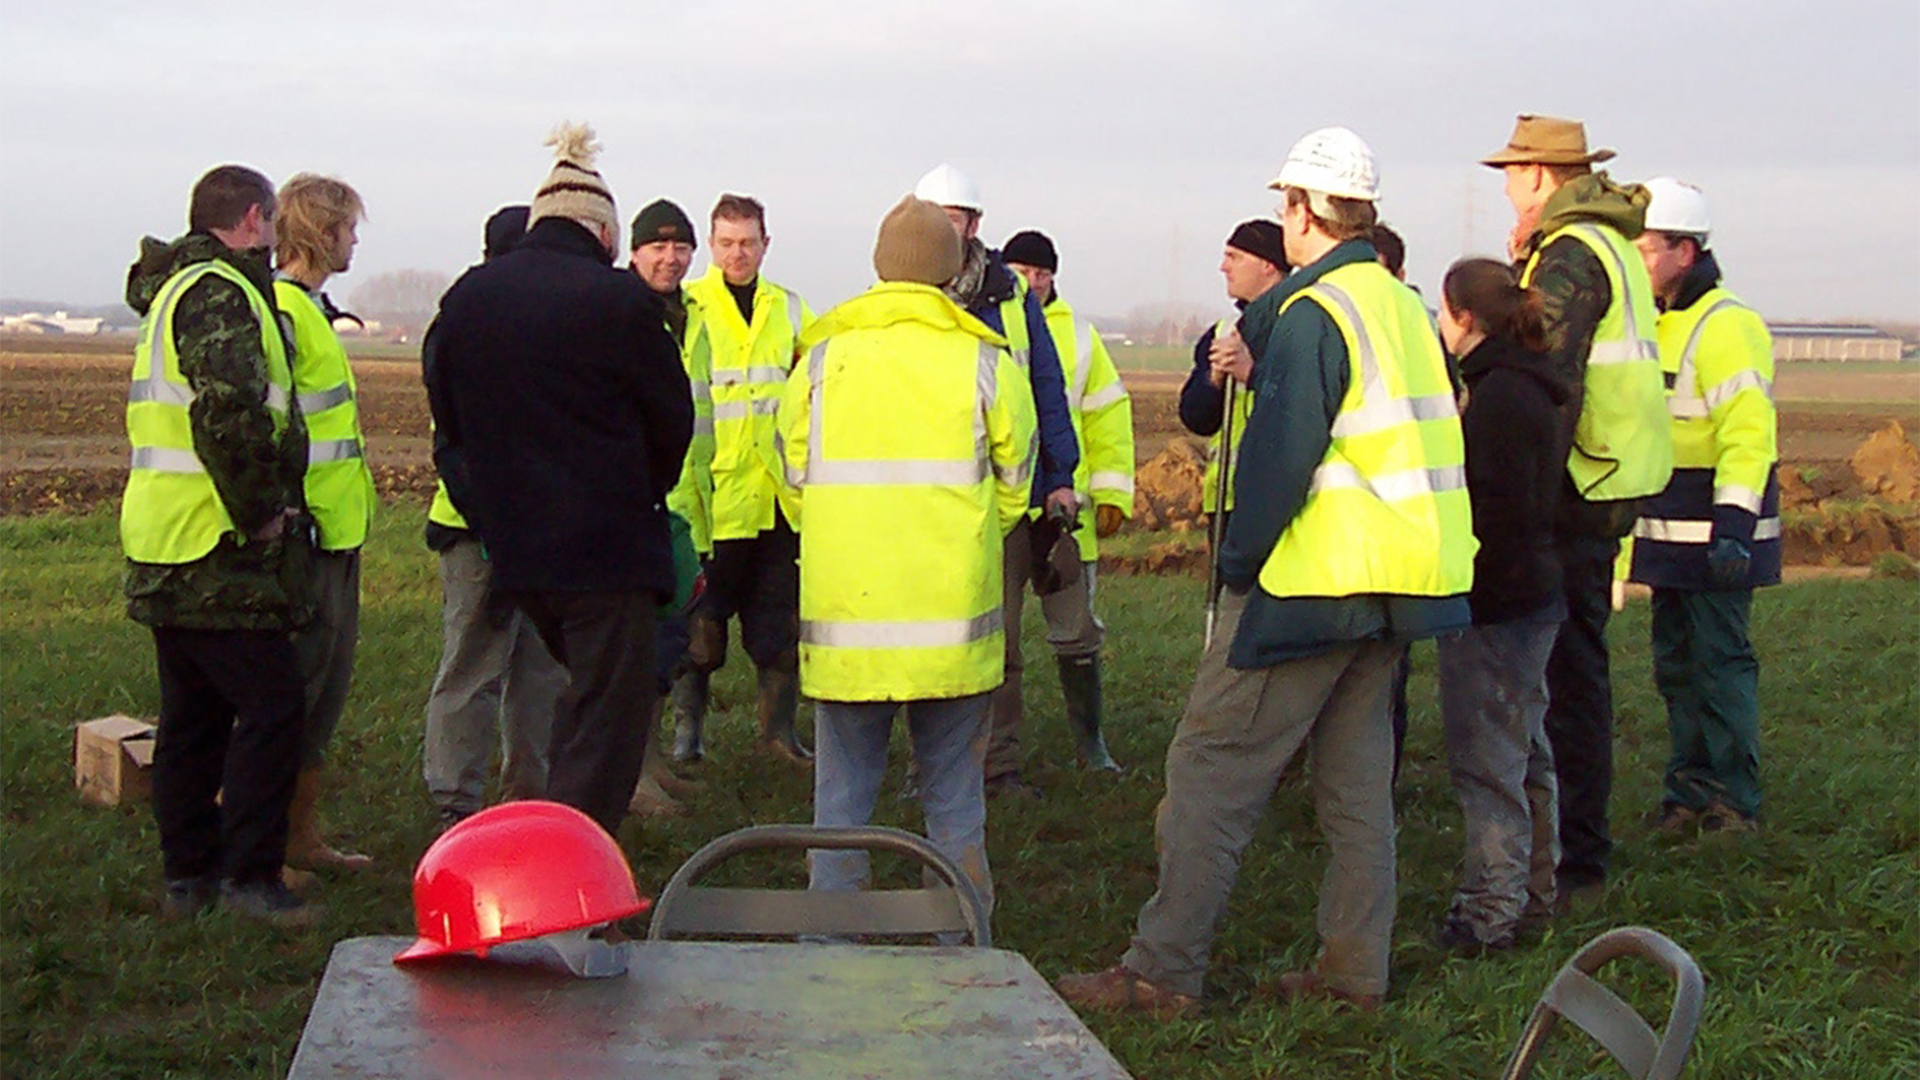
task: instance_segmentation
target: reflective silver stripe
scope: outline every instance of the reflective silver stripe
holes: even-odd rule
[[[772,397],[762,397],[744,401],[734,401],[718,402],[713,405],[712,415],[714,420],[735,420],[744,419],[751,415],[775,415],[778,410],[780,399]]]
[[[308,457],[309,464],[318,464],[355,459],[362,456],[362,447],[357,439],[342,439],[338,440],[326,440],[310,443]]]
[[[1596,342],[1591,345],[1587,363],[1594,366],[1655,360],[1659,354],[1657,342],[1646,340]]]
[[[976,485],[988,475],[984,466],[979,460],[916,460],[894,459],[856,460],[815,460],[809,463],[805,480],[810,486],[909,485],[964,487]]]
[[[706,380],[690,380],[690,388],[692,396],[696,398],[711,395],[711,385]]]
[[[1358,349],[1362,383],[1362,403],[1356,408],[1344,411],[1336,417],[1330,432],[1335,438],[1361,436],[1388,430],[1406,423],[1448,418],[1457,415],[1454,398],[1449,394],[1397,398],[1386,385],[1370,335],[1354,301],[1345,291],[1321,281],[1309,289],[1335,301],[1352,326]]]
[[[1030,367],[1030,350],[1023,348],[1010,348],[1009,350],[1016,365],[1023,371],[1027,371]]]
[[[1018,464],[1011,468],[1003,468],[996,463],[992,471],[998,481],[1010,487],[1029,486],[1032,482],[1033,455],[1027,453]]]
[[[1703,545],[1709,544],[1712,540],[1713,522],[1704,520],[1640,518],[1636,523],[1633,534],[1636,538],[1656,542]],[[1752,536],[1754,541],[1769,541],[1781,537],[1781,520],[1777,517],[1759,519]]]
[[[266,403],[269,408],[284,412],[289,411],[291,396],[286,388],[271,383],[267,386],[266,395]]]
[[[721,368],[714,371],[711,386],[726,387],[742,385],[784,384],[790,375],[788,370],[768,365],[757,365],[744,368]]]
[[[1762,494],[1743,485],[1727,484],[1716,486],[1714,493],[1714,504],[1734,506],[1756,515],[1761,513],[1763,506]]]
[[[1686,342],[1675,378],[1674,392],[1668,403],[1670,415],[1683,419],[1707,418],[1712,410],[1719,407],[1744,389],[1760,389],[1771,401],[1773,385],[1756,371],[1748,368],[1701,395],[1699,391],[1696,359],[1698,348],[1708,321],[1723,308],[1745,308],[1731,297],[1723,297],[1709,307],[1696,323]]]
[[[793,477],[796,470],[789,470],[789,482],[795,486],[811,481],[813,468],[821,462],[823,455],[823,389],[825,358],[828,342],[823,340],[811,350],[807,358],[809,386],[809,427],[806,463],[798,472],[798,478]]]
[[[1134,490],[1134,478],[1131,473],[1112,471],[1098,471],[1090,473],[1089,488],[1094,490],[1125,492],[1130,495]]]
[[[800,632],[801,641],[809,645],[842,648],[910,648],[963,646],[990,639],[1002,629],[1002,611],[997,608],[969,619],[880,621],[844,621],[802,620]]]
[[[693,432],[696,436],[703,435],[710,436],[714,434],[715,428],[714,416],[706,414],[696,414],[693,421]]]
[[[1118,380],[1106,387],[1087,395],[1081,402],[1081,411],[1086,412],[1096,411],[1126,398],[1127,392],[1123,383]]]
[[[129,467],[136,470],[143,469],[158,472],[191,474],[205,473],[205,467],[194,451],[171,448],[151,447],[137,447],[132,450]]]
[[[1750,389],[1756,389],[1771,400],[1772,384],[1753,368],[1741,371],[1706,392],[1705,403],[1709,410],[1716,409],[1727,403],[1740,393]]]
[[[1682,397],[1676,392],[1674,396],[1668,398],[1668,412],[1674,419],[1701,419],[1709,416],[1709,410],[1706,402],[1700,398],[1690,397]]]
[[[800,297],[793,290],[782,287],[782,291],[784,295],[794,343],[797,345],[803,329],[802,320],[802,305]]]
[[[344,383],[329,390],[298,394],[296,398],[303,413],[313,414],[353,401],[354,395],[351,387]]]
[[[1618,299],[1621,304],[1625,327],[1625,341],[1597,343],[1592,346],[1588,361],[1589,365],[1651,360],[1658,362],[1658,342],[1645,338],[1641,334],[1631,297],[1624,288],[1629,279],[1627,267],[1619,254],[1607,240],[1600,227],[1591,223],[1580,223],[1569,227],[1569,231],[1579,232],[1591,239],[1590,247],[1601,253],[1615,271],[1613,280],[1621,282]]]
[[[1068,405],[1074,411],[1082,411],[1087,407],[1085,403],[1086,389],[1090,380],[1092,326],[1083,322],[1074,326],[1076,337],[1076,367],[1074,381],[1070,391]]]
[[[170,382],[163,379],[131,383],[128,397],[129,403],[158,403],[184,407],[190,405],[195,397],[194,391],[185,384]]]
[[[213,271],[210,265],[200,267],[195,272],[183,274],[159,296],[148,310],[151,321],[148,331],[148,355],[149,371],[145,380],[133,383],[129,393],[129,402],[156,402],[168,404],[189,405],[195,394],[185,382],[172,382],[166,376],[172,351],[170,338],[161,331],[169,321],[170,308],[181,293]]]
[[[1310,485],[1310,493],[1341,488],[1367,490],[1383,501],[1393,502],[1420,497],[1438,492],[1462,489],[1466,486],[1465,466],[1456,466],[1408,470],[1368,477],[1350,464],[1343,462],[1328,462],[1315,469]]]

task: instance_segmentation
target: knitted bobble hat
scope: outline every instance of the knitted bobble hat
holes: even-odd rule
[[[581,224],[598,238],[600,226],[605,226],[615,238],[611,249],[618,250],[620,230],[614,199],[601,174],[593,168],[600,146],[590,125],[564,122],[553,130],[544,144],[556,150],[556,162],[537,192],[531,204],[529,227],[546,217],[566,218]]]

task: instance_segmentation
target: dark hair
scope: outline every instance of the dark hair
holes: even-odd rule
[[[1391,227],[1383,223],[1374,225],[1371,241],[1383,266],[1398,278],[1404,271],[1406,250],[1403,238]]]
[[[276,205],[274,188],[265,176],[253,169],[238,165],[222,165],[209,171],[196,182],[191,194],[189,214],[189,230],[206,232],[217,229],[230,229],[238,225],[252,206],[261,206],[266,216],[271,216]]]
[[[750,196],[729,193],[721,195],[713,208],[710,217],[710,224],[722,219],[745,222],[749,221],[757,223],[764,238],[766,234],[765,208],[758,200]]]
[[[1515,269],[1508,263],[1488,258],[1467,258],[1455,262],[1446,273],[1442,287],[1443,301],[1452,312],[1471,314],[1477,326],[1489,336],[1511,339],[1529,350],[1543,351],[1547,345],[1540,299],[1536,293],[1519,285]]]

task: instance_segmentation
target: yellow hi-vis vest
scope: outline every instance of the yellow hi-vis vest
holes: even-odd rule
[[[815,699],[839,701],[910,701],[980,694],[1003,681],[1002,539],[1026,511],[1035,450],[1035,421],[1029,386],[998,335],[931,286],[883,282],[823,315],[802,338],[809,354],[790,379],[778,418],[787,478],[800,514],[800,659],[802,692]]]
[[[1663,367],[1672,375],[1672,390],[1667,402],[1671,418],[1675,469],[1714,469],[1714,504],[1736,506],[1758,515],[1769,476],[1777,460],[1777,417],[1772,395],[1774,367],[1771,337],[1762,318],[1725,288],[1715,287],[1685,310],[1662,313],[1658,328]]]
[[[304,489],[307,505],[317,527],[321,551],[349,551],[364,545],[377,498],[357,414],[356,386],[346,351],[322,310],[298,282],[283,279],[275,282],[275,298],[292,323],[294,352],[291,364],[295,394],[308,429],[309,447]]]
[[[748,539],[773,527],[780,463],[774,447],[775,413],[798,350],[798,338],[813,315],[799,295],[760,276],[755,291],[751,322],[743,318],[720,269],[716,264],[685,289],[701,310],[711,351],[712,374],[710,384],[714,425],[712,540]]]
[[[695,550],[704,555],[711,554],[713,546],[713,509],[714,481],[712,469],[716,442],[713,398],[711,393],[712,367],[711,345],[700,306],[691,296],[683,296],[688,315],[680,355],[691,386],[694,414],[693,433],[678,482],[666,498],[666,507],[687,522]]]
[[[1530,287],[1542,251],[1561,236],[1572,236],[1592,250],[1605,269],[1612,302],[1594,332],[1584,379],[1584,395],[1567,469],[1581,496],[1591,501],[1623,500],[1656,494],[1665,488],[1674,462],[1656,332],[1657,318],[1651,285],[1641,255],[1618,231],[1590,222],[1579,222],[1556,231],[1542,241],[1522,275],[1521,286]]]
[[[1475,541],[1465,475],[1464,439],[1442,352],[1420,298],[1373,260],[1338,267],[1287,300],[1281,311],[1300,301],[1320,304],[1339,330],[1349,356],[1349,385],[1332,424],[1330,447],[1312,476],[1305,504],[1282,533],[1259,574],[1259,586],[1275,597],[1335,597],[1372,594],[1440,597],[1467,593],[1471,587]]]
[[[125,556],[136,562],[175,565],[194,562],[210,553],[223,535],[236,529],[194,447],[189,410],[196,393],[180,371],[171,322],[185,290],[209,275],[223,277],[241,289],[260,327],[267,388],[265,404],[273,420],[276,440],[286,435],[293,381],[275,309],[244,275],[224,262],[208,261],[183,268],[164,284],[147,315],[135,348],[127,411],[127,430],[131,446],[130,469],[121,512],[120,529]]]
[[[429,506],[428,517],[431,522],[451,529],[468,530],[471,529],[464,517],[453,504],[443,481],[437,481],[435,493]]]
[[[1241,385],[1234,390],[1231,442],[1225,453],[1230,457],[1226,493],[1226,510],[1230,512],[1234,506],[1233,486],[1238,464],[1238,448],[1253,410],[1253,393],[1251,385]],[[1203,480],[1202,499],[1202,511],[1209,514],[1215,513],[1219,486],[1219,472],[1222,456],[1222,437],[1226,432],[1226,419],[1223,414],[1222,427],[1207,439],[1207,464]],[[1237,320],[1223,319],[1214,325],[1215,339],[1237,327]]]
[[[1081,457],[1074,476],[1074,488],[1082,504],[1079,529],[1075,533],[1083,562],[1097,559],[1098,544],[1094,506],[1116,505],[1128,518],[1132,515],[1134,488],[1134,446],[1130,397],[1096,328],[1078,317],[1066,301],[1056,298],[1045,307],[1047,326],[1062,365],[1069,414]]]

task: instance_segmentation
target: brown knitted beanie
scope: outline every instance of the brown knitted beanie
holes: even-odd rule
[[[559,217],[576,221],[598,237],[600,226],[605,225],[613,235],[612,251],[619,250],[620,228],[614,199],[601,174],[592,168],[600,148],[590,125],[562,122],[550,135],[545,144],[556,149],[556,162],[532,201],[528,227],[544,218]]]
[[[959,239],[945,211],[939,205],[907,195],[890,211],[880,224],[872,261],[881,281],[911,282],[935,286],[944,285],[958,274],[962,266],[963,254]]]

